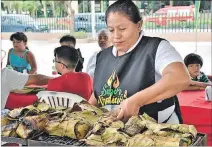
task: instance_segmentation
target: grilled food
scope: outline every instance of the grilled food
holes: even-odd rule
[[[45,126],[45,131],[50,135],[61,136],[65,136],[76,139],[81,139],[85,137],[85,136],[88,132],[90,128],[90,124],[86,122],[83,122],[83,121],[71,118],[70,119],[62,121],[63,122],[55,121],[55,120],[48,122],[46,128]]]
[[[85,141],[86,144],[92,146],[105,146],[105,145],[101,137],[101,135],[95,135],[94,134],[90,135],[87,139],[83,139],[82,141]]]
[[[1,127],[7,125],[11,123],[12,121],[9,120],[7,114],[8,116],[9,110],[5,109],[6,110],[1,110]]]
[[[28,138],[31,134],[32,133],[36,131],[43,131],[48,121],[47,116],[46,118],[46,114],[40,114],[42,115],[30,116],[23,118],[21,125],[20,123],[16,131],[17,134],[22,138]]]
[[[117,128],[106,128],[104,132],[101,136],[102,140],[103,140],[104,144],[109,145],[125,146],[126,146],[127,141],[129,137],[129,136],[124,133],[117,130]]]
[[[85,101],[83,101],[79,103],[74,105],[73,107],[73,111],[81,111],[88,110],[94,112],[98,115],[102,115],[103,113],[104,112],[100,109],[92,105]]]
[[[132,116],[125,125],[124,130],[125,132],[131,136],[133,136],[141,132],[145,127],[144,123],[143,125],[142,123],[142,119],[138,116]]]
[[[190,125],[174,124],[158,124],[155,120],[144,113],[143,115],[139,116],[132,116],[126,124],[116,119],[116,111],[112,112],[107,112],[104,110],[91,105],[86,102],[82,102],[74,105],[73,108],[57,107],[59,108],[51,108],[49,105],[42,102],[38,102],[34,104],[24,108],[15,109],[6,114],[1,117],[2,121],[5,126],[2,129],[2,136],[18,136],[22,138],[29,138],[33,133],[42,131],[55,136],[66,136],[75,139],[81,139],[85,141],[87,145],[100,146],[186,146],[191,145],[193,140],[196,138],[197,132],[194,126]],[[9,120],[8,123],[7,116]]]
[[[19,124],[17,121],[14,122],[8,125],[1,127],[2,135],[3,136],[12,137],[16,137],[17,136],[16,131],[17,128]]]

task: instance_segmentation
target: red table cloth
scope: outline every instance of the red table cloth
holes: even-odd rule
[[[205,101],[205,91],[186,91],[178,94],[178,97],[183,118],[184,124],[187,124],[194,125],[198,131],[204,133],[208,135],[208,146],[212,146],[212,102],[208,101]]]
[[[12,109],[21,107],[25,107],[32,104],[38,100],[37,96],[35,95],[37,94],[22,94],[10,93],[8,97],[7,102],[5,106],[6,109]]]
[[[22,94],[10,93],[7,100],[5,107],[7,109],[12,109],[21,107],[25,107],[32,104],[39,99],[37,98],[36,94]],[[30,85],[25,87],[36,88],[47,88],[47,85],[38,85],[40,86],[34,85]]]

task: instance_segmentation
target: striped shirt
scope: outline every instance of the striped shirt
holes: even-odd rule
[[[200,74],[195,78],[190,78],[194,81],[203,82],[207,82],[205,83],[209,82],[209,80],[207,76],[202,72],[200,72]]]
[[[2,77],[1,82],[2,82],[1,87],[1,109],[4,109],[5,105],[7,101],[8,96],[10,92],[11,91],[16,89],[20,90],[23,89],[28,80],[29,76],[28,74],[23,74],[13,70],[7,69],[9,68],[5,68],[1,70],[1,79]]]

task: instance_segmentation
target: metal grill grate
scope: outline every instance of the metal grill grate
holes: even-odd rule
[[[37,140],[39,143],[40,146],[41,142],[45,142],[45,146],[47,144],[53,145],[51,144],[60,145],[66,145],[81,146],[88,146],[85,143],[76,139],[72,139],[68,137],[51,136],[49,136],[46,134],[41,134],[43,135],[39,135],[36,139],[35,137],[33,140]]]

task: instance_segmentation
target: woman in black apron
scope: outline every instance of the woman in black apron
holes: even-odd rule
[[[113,46],[100,52],[97,56],[96,68],[94,76],[94,92],[89,101],[92,105],[103,106],[109,110],[113,110],[119,107],[118,119],[121,119],[125,121],[131,117],[131,116],[141,114],[145,112],[159,122],[168,123],[182,123],[178,100],[175,95],[179,92],[188,87],[190,83],[190,79],[187,71],[180,56],[167,40],[159,38],[144,36],[141,30],[142,25],[142,21],[139,10],[135,4],[130,0],[119,0],[108,7],[105,17],[107,26],[113,42]]]

